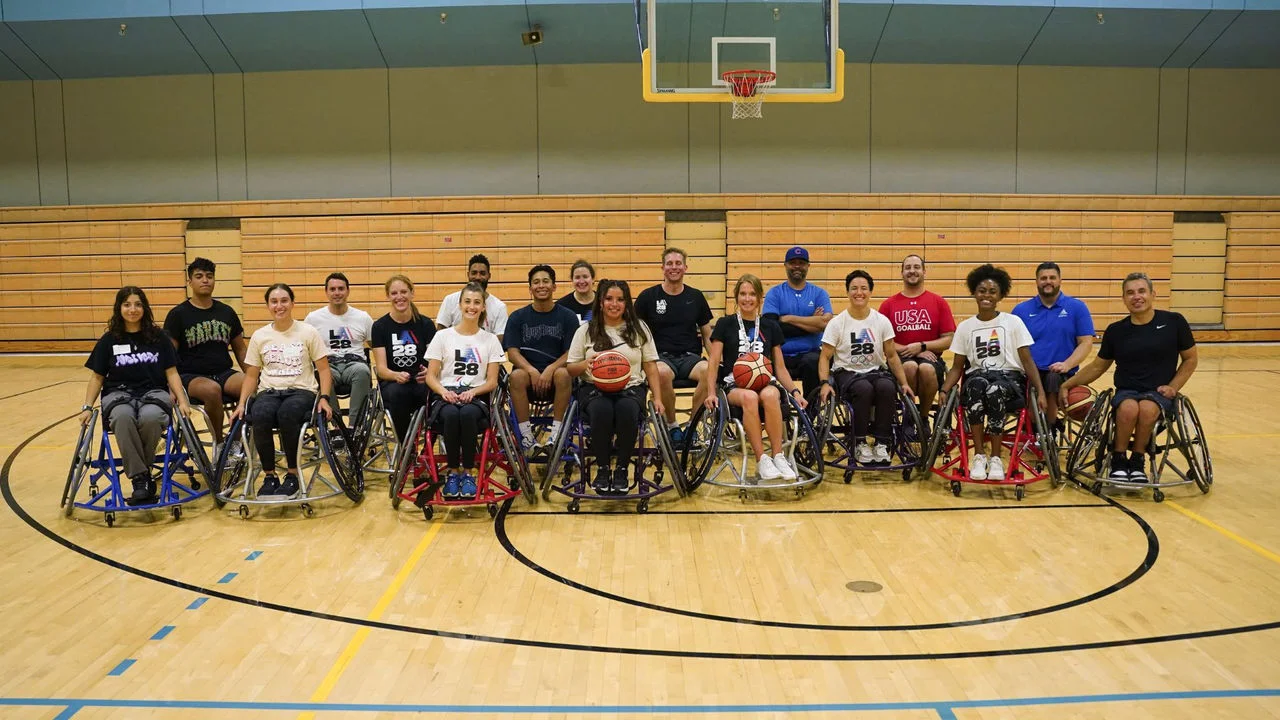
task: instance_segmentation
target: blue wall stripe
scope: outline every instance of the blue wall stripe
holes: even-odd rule
[[[199,597],[186,607],[187,610],[194,610],[198,609],[202,606],[208,601],[209,597]]]
[[[170,634],[176,627],[172,625],[166,625],[159,629],[150,639],[153,640],[161,640]]]
[[[226,584],[236,577],[238,573],[230,572],[225,575],[216,582],[219,584]]]
[[[107,674],[109,676],[119,676],[124,674],[132,665],[136,663],[136,659],[129,658],[131,659],[126,659],[121,662]]]

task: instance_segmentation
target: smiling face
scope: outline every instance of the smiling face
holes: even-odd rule
[[[191,275],[188,284],[194,297],[208,298],[212,296],[215,284],[215,280],[214,273],[204,270],[195,270]]]
[[[994,312],[1003,297],[999,286],[995,280],[985,279],[978,283],[974,292],[973,297],[977,304],[980,312],[985,311]]]
[[[745,281],[739,283],[737,291],[735,295],[737,307],[744,315],[753,316],[759,311],[759,297],[752,283]]]
[[[805,282],[810,265],[809,261],[798,258],[785,262],[786,271],[789,281],[794,284],[801,284]]]
[[[602,299],[601,306],[606,323],[613,325],[620,323],[625,309],[625,295],[620,287],[615,286],[609,288]]]
[[[140,324],[145,312],[145,307],[140,296],[136,294],[130,294],[122,303],[120,307],[121,316],[125,321],[127,327],[136,327]]]
[[[348,284],[340,279],[334,278],[328,281],[325,288],[327,299],[331,304],[340,305],[345,304],[349,295],[349,288]]]
[[[387,295],[394,310],[401,313],[409,311],[411,303],[413,299],[413,290],[406,284],[402,281],[396,280],[391,282]]]
[[[490,269],[486,264],[477,262],[470,265],[468,272],[468,281],[479,283],[482,287],[486,287],[490,279]]]
[[[485,300],[481,292],[473,290],[463,290],[459,299],[460,311],[463,317],[467,319],[478,321],[481,313],[485,308]]]
[[[685,258],[680,253],[674,252],[666,254],[663,260],[663,272],[664,278],[667,282],[675,284],[682,282],[687,269]]]
[[[584,267],[579,267],[573,270],[572,277],[573,286],[575,292],[583,295],[590,294],[594,279],[591,271]]]
[[[1040,272],[1037,277],[1037,287],[1039,294],[1042,298],[1052,299],[1058,295],[1061,284],[1061,280],[1058,271],[1048,268]]]
[[[539,271],[533,275],[529,282],[530,292],[532,298],[536,301],[547,301],[552,299],[555,291],[556,285],[555,281],[551,278],[550,274],[544,271]]]
[[[910,288],[914,288],[920,286],[924,281],[925,277],[925,273],[923,261],[920,257],[912,255],[904,259],[902,264],[901,273],[905,285]]]
[[[294,305],[294,301],[290,296],[288,291],[283,288],[276,288],[269,293],[267,300],[268,311],[274,320],[282,320],[291,318]]]
[[[848,295],[851,308],[862,310],[867,307],[871,294],[871,289],[867,280],[862,277],[856,277],[849,281],[848,290]]]
[[[1124,303],[1131,314],[1140,314],[1151,308],[1154,297],[1154,293],[1146,281],[1142,279],[1134,279],[1123,284],[1122,289]]]

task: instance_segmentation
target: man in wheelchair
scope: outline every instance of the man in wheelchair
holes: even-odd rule
[[[1108,325],[1097,358],[1061,385],[1062,399],[1071,387],[1089,385],[1115,364],[1113,407],[1115,431],[1109,480],[1114,481],[1144,483],[1148,481],[1143,454],[1149,450],[1153,432],[1159,419],[1174,410],[1174,399],[1196,369],[1198,357],[1193,334],[1185,318],[1177,312],[1158,310],[1154,307],[1155,294],[1152,282],[1145,273],[1136,272],[1128,274],[1122,284],[1122,296],[1130,316]]]

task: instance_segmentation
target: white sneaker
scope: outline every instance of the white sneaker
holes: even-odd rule
[[[873,452],[872,462],[876,464],[890,464],[891,460],[888,448],[886,445],[877,443],[874,447]]]
[[[796,480],[798,476],[796,472],[789,464],[784,454],[778,453],[773,456],[772,463],[783,479],[788,480]]]
[[[1006,477],[1002,462],[999,456],[994,456],[989,459],[987,470],[987,477],[989,480],[998,481],[1004,480]]]
[[[757,462],[757,473],[762,480],[776,480],[781,477],[781,473],[768,455],[762,455]]]
[[[520,441],[523,452],[527,455],[530,454],[538,448],[538,444],[535,439],[531,434],[526,434],[521,437]]]
[[[858,443],[856,447],[855,458],[856,463],[863,465],[870,464],[873,459],[872,447],[865,443]]]
[[[973,480],[986,480],[988,477],[988,461],[986,455],[975,454],[969,466],[969,478]]]

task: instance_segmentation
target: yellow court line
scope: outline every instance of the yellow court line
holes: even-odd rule
[[[439,521],[432,524],[401,568],[366,619],[372,621],[380,620],[383,614],[397,595],[420,560],[443,526],[443,522]],[[330,669],[320,685],[310,698],[310,702],[316,703],[326,701],[348,666],[355,657],[370,634],[370,628],[361,626]],[[308,711],[300,714],[297,720],[314,720],[316,713]]]
[[[1280,564],[1280,555],[1265,548],[1183,507],[1172,501],[1165,501],[1165,505],[1172,508],[1191,519],[1202,524],[1247,548],[1275,562]]]

